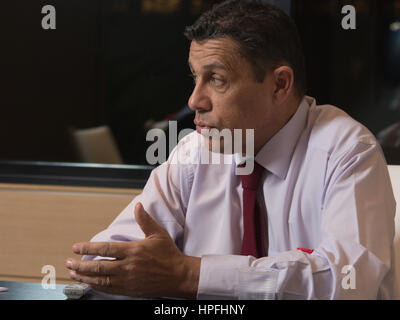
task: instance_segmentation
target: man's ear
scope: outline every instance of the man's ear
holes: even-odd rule
[[[279,105],[285,102],[293,90],[294,86],[294,72],[292,68],[288,66],[284,65],[276,68],[273,72],[273,80],[275,89],[273,93],[273,98],[276,104]]]

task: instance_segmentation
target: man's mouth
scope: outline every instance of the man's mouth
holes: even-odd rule
[[[201,133],[201,130],[207,130],[207,132],[211,129],[215,128],[213,127],[208,124],[202,122],[194,121],[194,122],[196,126],[196,131],[199,133]]]
[[[202,126],[196,125],[196,131],[199,133],[201,133],[202,130],[207,130],[207,132],[214,127],[204,126]]]

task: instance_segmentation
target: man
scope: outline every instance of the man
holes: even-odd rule
[[[133,200],[108,228],[94,237],[90,243],[74,244],[73,252],[86,255],[82,261],[69,259],[67,263],[72,279],[89,283],[93,288],[110,293],[142,297],[235,298],[238,281],[238,268],[252,266],[279,269],[277,292],[278,299],[363,299],[392,298],[392,243],[394,235],[395,203],[386,164],[378,143],[367,129],[334,106],[317,106],[315,100],[305,95],[305,72],[301,47],[296,28],[290,18],[277,8],[256,1],[230,0],[222,3],[204,15],[184,33],[191,41],[189,64],[196,83],[188,105],[196,112],[195,121],[198,130],[181,140],[166,162],[154,169],[142,193]],[[196,162],[206,140],[208,148],[213,148],[214,139],[205,137],[206,130],[212,129],[254,129],[254,171],[249,175],[237,175],[235,169],[247,162],[251,155],[221,153],[224,162],[215,165]],[[356,278],[346,283],[345,275],[352,271]]]

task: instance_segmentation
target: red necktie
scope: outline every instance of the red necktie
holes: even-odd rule
[[[244,230],[241,254],[244,255],[250,255],[257,258],[265,256],[264,236],[264,232],[262,214],[257,199],[257,190],[259,186],[261,174],[265,170],[262,166],[255,162],[254,163],[254,169],[252,173],[248,175],[241,175],[243,192],[243,224]]]

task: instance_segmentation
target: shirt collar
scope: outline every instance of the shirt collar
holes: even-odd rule
[[[305,96],[302,100],[294,115],[291,118],[260,150],[255,157],[255,161],[273,174],[285,180],[287,174],[293,153],[298,140],[306,124],[308,112],[311,106],[315,105],[315,99],[307,96]],[[248,157],[235,153],[234,158],[236,165],[242,164]]]

